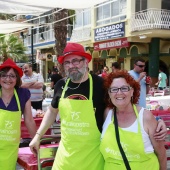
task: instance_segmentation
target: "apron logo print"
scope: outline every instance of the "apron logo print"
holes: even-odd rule
[[[125,152],[127,151],[127,148],[128,144],[121,142],[121,144]]]
[[[79,116],[80,112],[72,112],[71,114],[72,120],[78,120],[79,118]]]
[[[8,129],[12,128],[13,126],[14,121],[5,121],[6,123],[5,122],[5,127]]]

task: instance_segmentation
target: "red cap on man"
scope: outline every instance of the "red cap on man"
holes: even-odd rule
[[[86,53],[83,46],[79,44],[75,43],[67,43],[67,44],[63,52],[63,55],[58,57],[57,59],[60,64],[62,64],[64,60],[65,57],[71,55],[76,55],[84,57],[89,60],[87,61],[90,62],[92,58],[92,56],[88,53]]]

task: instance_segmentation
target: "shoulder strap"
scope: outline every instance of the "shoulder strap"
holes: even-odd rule
[[[118,123],[116,113],[116,107],[114,110],[114,120],[115,126],[114,124],[115,130],[116,138],[118,146],[122,156],[124,162],[127,170],[131,170],[128,160],[122,147],[120,141],[119,133],[118,128]]]

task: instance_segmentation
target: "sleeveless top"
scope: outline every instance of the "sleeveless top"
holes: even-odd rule
[[[144,143],[145,152],[148,153],[154,152],[154,151],[153,147],[149,138],[149,136],[144,129],[143,124],[143,118],[144,112],[144,108],[141,108],[140,112],[139,110],[139,124],[140,122],[142,136]],[[105,121],[103,125],[103,129],[101,137],[102,139],[104,135],[108,126],[112,121],[112,110],[109,110],[108,114]],[[137,118],[136,120],[131,126],[126,128],[121,128],[124,130],[132,132],[137,133],[138,125]]]

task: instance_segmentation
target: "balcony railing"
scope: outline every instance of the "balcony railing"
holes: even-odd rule
[[[134,14],[132,14],[130,22],[131,27],[130,28],[130,32],[139,31],[151,29],[170,29],[170,10],[152,9],[146,9],[148,10],[141,11]]]
[[[91,26],[87,27],[82,27],[81,29],[77,29],[73,30],[70,41],[75,42],[79,42],[84,41],[91,40]]]

